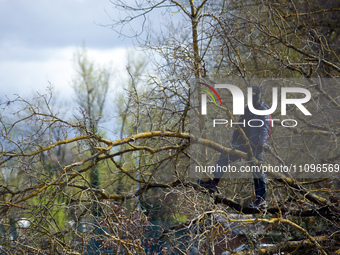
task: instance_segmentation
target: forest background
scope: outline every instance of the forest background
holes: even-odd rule
[[[0,183],[0,238],[1,252],[12,254],[92,254],[108,253],[141,254],[163,253],[176,254],[217,254],[220,250],[233,251],[233,241],[242,236],[248,252],[268,253],[281,252],[300,254],[340,254],[339,231],[339,150],[338,145],[340,116],[339,81],[339,5],[337,1],[212,1],[174,0],[125,2],[117,0],[110,3],[122,14],[112,19],[110,32],[133,38],[141,53],[129,55],[125,76],[128,77],[114,98],[107,96],[114,73],[88,57],[85,47],[75,52],[74,65],[77,75],[71,83],[76,96],[68,109],[63,108],[51,89],[47,94],[38,94],[32,99],[19,95],[15,99],[1,98],[0,129],[1,151],[0,165],[2,173]],[[264,162],[278,165],[303,164],[326,166],[332,174],[314,178],[298,178],[274,172],[268,172],[268,208],[264,211],[246,206],[254,197],[252,179],[225,178],[220,184],[221,194],[209,195],[190,175],[191,148],[198,143],[214,150],[216,154],[227,151],[233,128],[225,129],[220,143],[207,139],[208,134],[201,132],[199,138],[190,132],[190,117],[196,114],[201,123],[205,121],[190,100],[200,92],[192,91],[192,80],[213,84],[226,79],[241,79],[246,83],[254,78],[283,80],[282,86],[296,87],[288,81],[296,79],[305,80],[299,85],[311,91],[312,98],[306,105],[314,117],[308,118],[294,107],[288,108],[286,119],[298,119],[298,126],[288,129],[278,125],[272,130]],[[230,93],[222,95],[227,103],[221,108],[209,102],[208,108],[233,119]],[[153,29],[154,20],[150,20],[148,15],[156,11],[166,22],[160,19],[158,29]],[[239,154],[246,159],[239,164],[250,164],[252,154]],[[233,229],[247,226],[247,232],[235,234]],[[276,243],[274,247],[260,247],[261,242]],[[264,82],[262,86],[265,96],[271,92]],[[107,119],[114,120],[112,126],[102,125]],[[262,230],[257,232],[258,223]]]

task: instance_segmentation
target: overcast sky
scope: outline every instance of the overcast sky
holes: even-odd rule
[[[112,63],[113,68],[125,68],[124,60],[127,48],[132,47],[131,40],[121,38],[112,30],[100,25],[110,24],[111,20],[107,13],[115,17],[115,11],[109,0],[0,0],[0,86],[1,92],[0,97],[1,101],[6,96],[13,99],[13,94],[25,96],[35,91],[43,92],[50,82],[63,96],[72,93],[70,83],[74,74],[72,60],[75,50],[82,47],[84,41],[91,58],[101,64]]]

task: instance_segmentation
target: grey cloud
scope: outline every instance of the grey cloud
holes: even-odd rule
[[[1,44],[20,44],[23,46],[37,48],[64,47],[77,45],[81,45],[82,41],[85,41],[88,47],[99,48],[110,48],[124,44],[113,31],[98,25],[110,23],[110,19],[105,12],[105,8],[111,11],[112,5],[108,0],[57,0],[59,1],[43,0],[28,1],[26,0],[11,0],[0,2],[0,40]]]

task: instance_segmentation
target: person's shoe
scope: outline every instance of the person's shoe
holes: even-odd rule
[[[267,206],[267,204],[265,200],[261,199],[257,199],[257,200],[249,205],[250,208],[265,209]]]
[[[205,181],[201,180],[197,180],[198,185],[200,185],[200,186],[205,188],[211,193],[219,193],[219,191],[217,187],[217,183],[215,181],[211,180]]]

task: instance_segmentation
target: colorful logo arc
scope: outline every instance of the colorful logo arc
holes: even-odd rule
[[[210,89],[217,97],[219,101],[221,106],[222,106],[222,102],[220,97],[216,90],[211,86],[207,84],[199,82],[198,83],[203,85]],[[215,104],[216,106],[217,104],[217,103],[212,93],[208,90],[204,88],[198,87],[197,88],[203,91],[212,99]]]

